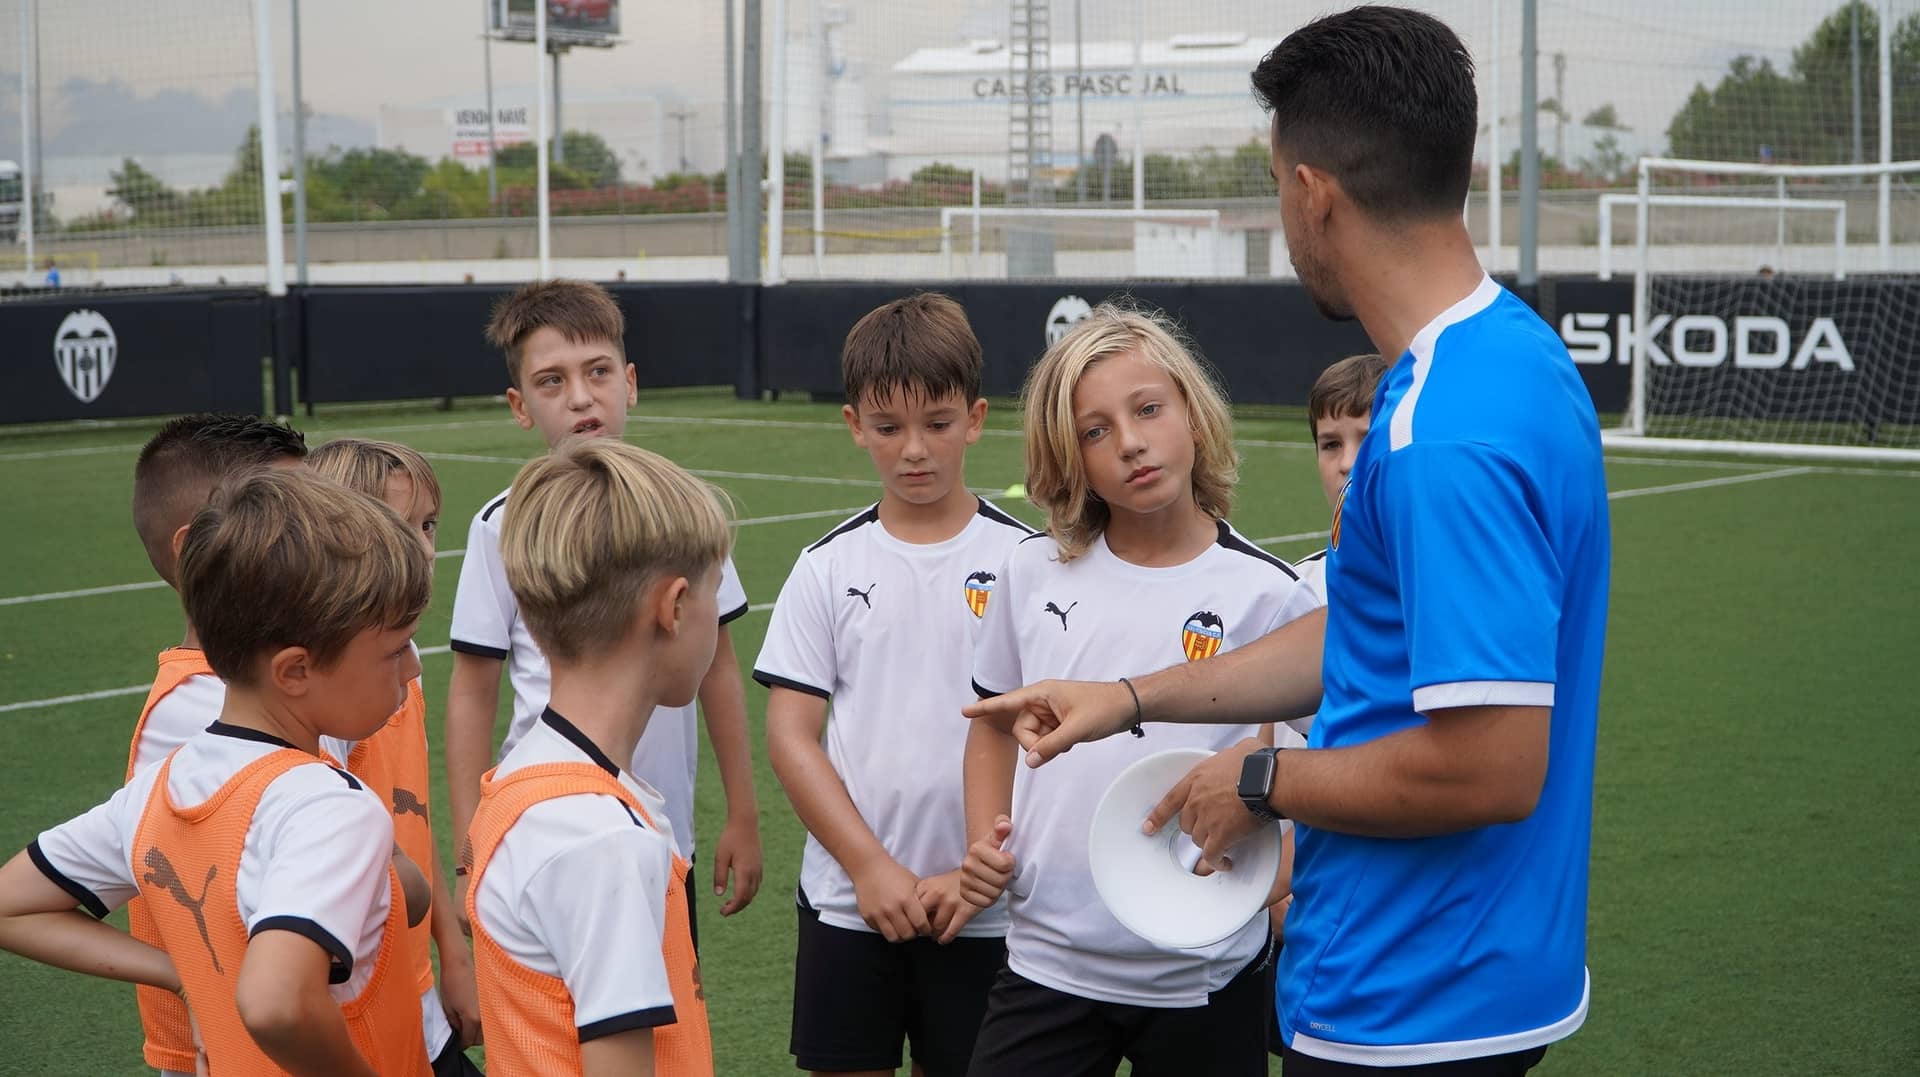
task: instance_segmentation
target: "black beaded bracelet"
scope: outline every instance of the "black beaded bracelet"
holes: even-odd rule
[[[1132,698],[1134,709],[1134,721],[1130,727],[1130,731],[1134,737],[1139,738],[1144,737],[1144,732],[1142,728],[1143,712],[1140,700],[1136,689],[1128,677],[1120,677],[1119,682],[1127,687]]]

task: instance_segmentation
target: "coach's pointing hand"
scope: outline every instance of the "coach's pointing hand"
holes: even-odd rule
[[[1200,763],[1181,779],[1148,815],[1142,831],[1151,835],[1177,816],[1181,829],[1202,849],[1204,863],[1221,871],[1232,868],[1228,851],[1264,824],[1248,810],[1237,791],[1244,759],[1266,745],[1250,737]]]
[[[1121,683],[1047,680],[1001,695],[973,701],[962,708],[968,718],[987,722],[1012,734],[1027,754],[1027,766],[1036,768],[1077,744],[1100,740],[1124,731],[1134,724],[1136,713],[1131,692]]]

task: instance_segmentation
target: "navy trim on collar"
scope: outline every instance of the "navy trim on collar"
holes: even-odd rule
[[[544,709],[540,720],[576,746],[596,764],[616,778],[620,770],[591,739],[549,705]]]
[[[206,733],[242,740],[274,745],[285,748],[297,747],[283,739],[264,731],[231,725],[222,721],[216,720],[205,729]]]

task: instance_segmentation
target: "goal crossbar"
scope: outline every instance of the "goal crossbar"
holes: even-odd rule
[[[1834,232],[1836,251],[1835,279],[1844,279],[1844,253],[1846,233],[1847,202],[1835,199],[1798,199],[1782,197],[1649,194],[1646,198],[1652,206],[1680,208],[1736,208],[1831,212],[1835,214]],[[1641,196],[1621,193],[1600,195],[1598,213],[1598,239],[1599,245],[1598,278],[1605,281],[1613,278],[1613,252],[1612,229],[1614,207],[1638,204]]]

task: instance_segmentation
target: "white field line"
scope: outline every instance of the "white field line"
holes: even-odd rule
[[[1790,467],[1764,472],[1752,473],[1650,487],[1640,487],[1608,492],[1609,501],[1742,484],[1821,472],[1817,467]],[[0,704],[0,713],[29,710],[138,694],[147,690],[148,684],[41,699]],[[747,526],[837,515],[850,515],[862,507],[738,520],[737,526]],[[1275,536],[1256,540],[1256,544],[1264,546],[1327,537],[1326,530]],[[421,648],[423,658],[448,653],[445,646]],[[772,603],[750,605],[749,612],[764,612],[772,609]],[[0,604],[38,599],[34,596],[22,596],[16,599],[0,600]],[[461,554],[463,550],[439,551],[436,556],[449,557]],[[89,589],[87,593],[106,593],[101,589]]]
[[[164,588],[168,585],[162,580],[148,580],[138,582],[16,596],[0,597],[0,607],[29,604],[100,595]],[[443,559],[464,555],[464,549],[436,550],[435,559]]]

